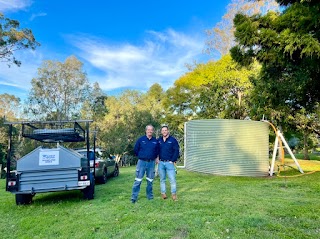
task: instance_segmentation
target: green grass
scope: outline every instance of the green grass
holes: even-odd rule
[[[320,156],[319,154],[311,153],[309,154],[310,160],[316,160],[320,161]],[[302,159],[303,161],[304,157],[304,154],[302,153],[298,153],[300,154],[295,154],[293,155],[297,158],[295,159]],[[285,156],[286,158],[290,158],[292,157],[288,154],[286,154]]]
[[[25,206],[16,206],[14,195],[4,191],[5,181],[0,179],[0,226],[0,238],[131,238],[153,238],[172,238],[176,239],[185,238],[284,238],[319,238],[320,232],[320,172],[292,178],[274,177],[230,177],[207,175],[179,169],[177,177],[179,201],[175,202],[170,199],[164,200],[160,199],[158,177],[154,183],[155,199],[150,201],[146,199],[145,188],[146,184],[145,179],[142,184],[139,200],[136,204],[130,204],[131,188],[133,183],[135,167],[121,168],[119,177],[110,179],[105,185],[96,185],[95,200],[88,201],[82,200],[82,194],[76,191],[57,193],[36,194],[33,204]]]

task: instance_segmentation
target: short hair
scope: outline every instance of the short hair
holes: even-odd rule
[[[163,128],[167,128],[168,131],[169,129],[168,125],[162,125],[161,127],[161,131]]]
[[[154,129],[153,125],[149,124],[151,125],[147,125],[145,128],[145,132],[146,131],[148,127],[152,127],[153,131]]]

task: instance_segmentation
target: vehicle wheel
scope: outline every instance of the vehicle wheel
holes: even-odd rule
[[[83,191],[83,195],[84,199],[90,200],[94,199],[94,194],[95,182],[94,178],[92,174],[90,174],[90,186],[86,187]]]
[[[101,178],[101,183],[104,184],[107,182],[107,169],[104,169],[103,174],[103,176]]]
[[[113,176],[116,177],[119,175],[119,167],[117,164],[115,167],[115,172],[114,170]]]
[[[16,204],[17,205],[23,205],[30,204],[32,203],[32,199],[33,195],[31,194],[15,194]]]

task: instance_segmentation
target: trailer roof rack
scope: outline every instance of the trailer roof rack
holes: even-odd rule
[[[5,122],[5,124],[22,124],[22,136],[28,138],[47,143],[64,142],[80,142],[85,141],[85,129],[81,125],[81,123],[88,123],[93,121],[91,120],[85,120],[71,121],[66,120],[62,121],[32,121],[10,122]]]

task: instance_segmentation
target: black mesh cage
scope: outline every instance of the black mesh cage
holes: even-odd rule
[[[28,138],[43,142],[49,143],[60,142],[78,142],[85,141],[85,129],[77,122],[61,122],[57,121],[55,122],[28,122],[22,124],[22,136]]]

